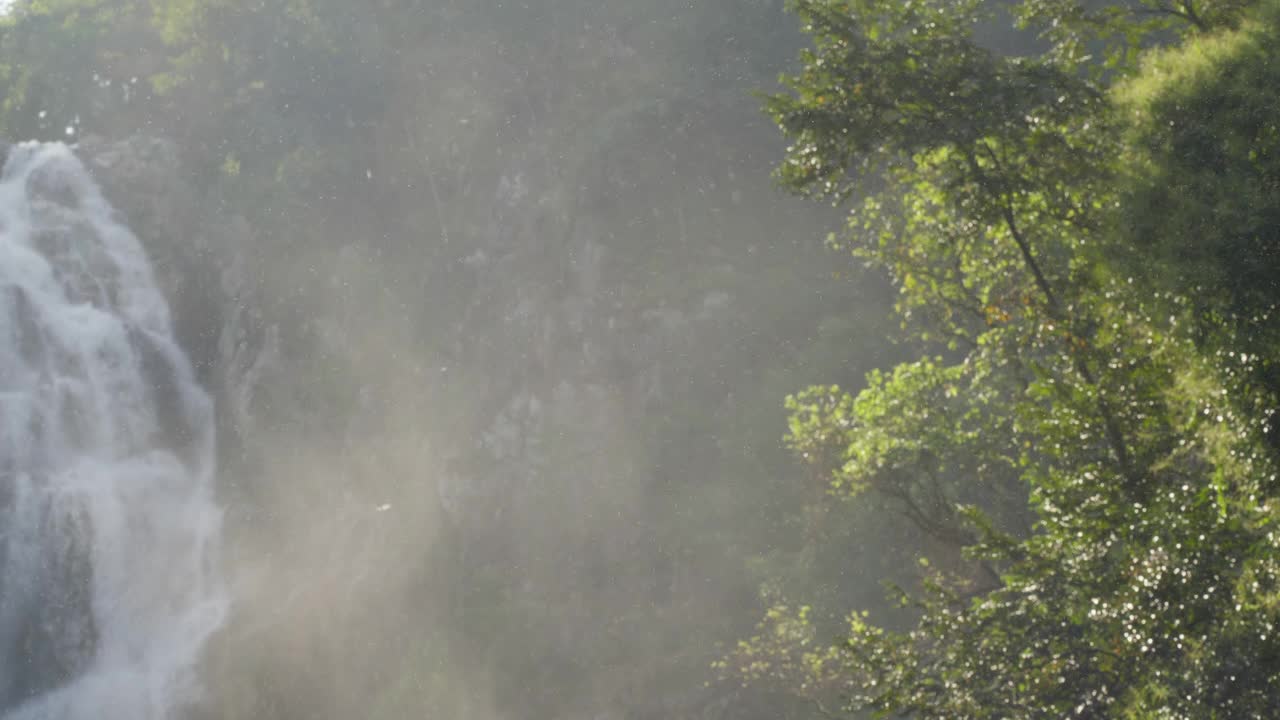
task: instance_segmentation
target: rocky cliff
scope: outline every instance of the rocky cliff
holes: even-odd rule
[[[217,404],[222,498],[228,509],[232,582],[240,603],[210,662],[216,693],[252,716],[281,698],[314,697],[314,711],[332,718],[367,711],[352,698],[388,697],[388,717],[440,695],[465,705],[484,695],[493,713],[519,705],[527,716],[692,713],[712,702],[698,682],[679,681],[682,692],[653,693],[685,669],[700,673],[719,639],[736,633],[731,607],[753,605],[756,590],[742,564],[746,540],[779,531],[754,525],[787,464],[780,445],[783,395],[819,373],[837,354],[812,346],[858,332],[829,325],[841,306],[868,294],[822,273],[823,255],[803,249],[810,238],[778,239],[816,222],[787,212],[765,176],[689,140],[689,176],[670,188],[638,158],[602,159],[600,186],[566,194],[564,180],[536,147],[506,159],[463,207],[433,216],[450,226],[420,230],[422,245],[398,252],[395,237],[369,237],[376,218],[324,230],[289,247],[267,238],[184,172],[179,147],[164,138],[136,136],[122,140],[83,139],[76,148],[146,246],[174,310],[176,332]],[[426,673],[438,683],[388,689],[387,647],[405,643],[415,668],[425,644],[446,669]],[[499,689],[472,688],[476,676],[494,677]],[[634,195],[636,203],[610,204],[619,191]],[[517,676],[532,684],[522,688],[500,682]],[[298,656],[325,658],[300,667]]]

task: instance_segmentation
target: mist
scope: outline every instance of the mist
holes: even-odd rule
[[[1274,2],[1011,3],[686,0],[13,0],[0,10],[0,656],[0,720],[286,720],[297,719],[618,720],[861,717],[1207,717],[1261,717],[1280,681],[1267,638],[1278,620],[1271,528],[1277,448],[1274,307],[1274,65],[1263,61],[1280,24]]]
[[[217,408],[216,498],[223,514],[219,567],[231,604],[196,668],[200,690],[184,700],[183,716],[206,718],[598,718],[774,716],[771,696],[720,681],[710,664],[757,622],[780,572],[839,603],[880,594],[876,582],[851,574],[819,582],[813,506],[823,492],[782,446],[786,395],[814,382],[853,382],[891,357],[888,286],[825,249],[822,239],[840,215],[786,195],[769,178],[784,146],[751,93],[770,88],[804,41],[779,2],[661,3],[245,3],[17,3],[10,10],[2,50],[16,63],[4,123],[13,138],[69,142],[144,245],[173,312],[175,333]],[[822,550],[872,577],[885,553],[855,536]]]

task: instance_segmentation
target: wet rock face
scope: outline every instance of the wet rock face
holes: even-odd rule
[[[191,358],[197,377],[216,399],[218,435],[222,458],[241,456],[245,439],[254,433],[254,418],[251,407],[256,390],[278,358],[278,334],[264,323],[246,265],[244,249],[256,241],[244,217],[224,214],[203,201],[184,176],[178,145],[165,138],[137,135],[118,141],[86,136],[75,150],[101,185],[104,193],[146,247],[155,268],[157,280],[172,309],[175,335]]]
[[[18,631],[10,633],[0,632],[0,665],[8,671],[0,675],[0,708],[13,707],[62,685],[85,670],[93,656],[98,634],[90,608],[92,571],[87,540],[87,520],[81,512],[62,518],[47,506],[39,521],[41,525],[55,524],[60,527],[43,529],[41,535],[59,538],[61,542],[47,549],[38,563],[34,563],[21,579],[10,575],[11,583],[0,582],[0,594],[6,598],[0,606],[0,620]],[[7,559],[0,557],[0,565]]]
[[[459,271],[472,279],[457,327],[428,328],[432,341],[459,348],[450,364],[466,365],[491,387],[475,404],[482,407],[458,438],[445,438],[450,469],[442,483],[467,489],[440,488],[449,508],[460,508],[460,495],[470,496],[486,516],[512,487],[538,482],[539,468],[563,465],[539,438],[568,438],[579,448],[608,447],[635,430],[622,427],[668,392],[677,363],[731,301],[725,293],[711,294],[699,307],[640,306],[620,299],[631,295],[611,275],[612,258],[601,240],[607,229],[561,217],[551,190],[532,183],[518,166],[496,180],[489,223],[459,263]],[[263,420],[256,407],[265,401],[267,383],[289,370],[283,365],[281,331],[262,315],[264,304],[249,256],[259,239],[243,217],[229,214],[199,194],[185,177],[178,145],[165,138],[135,136],[118,141],[86,136],[75,150],[145,246],[170,305],[178,341],[191,357],[199,380],[216,398],[221,458],[238,458]],[[326,348],[339,355],[350,348]]]
[[[182,177],[178,147],[172,142],[162,138],[135,136],[124,140],[110,141],[88,136],[76,146],[76,152],[102,186],[109,199],[127,217],[128,225],[142,238],[148,241],[149,249],[167,256],[184,250],[186,255],[198,248],[202,240],[196,217],[197,201],[189,185]]]
[[[393,384],[359,366],[337,380],[360,386],[334,410],[350,422],[337,446],[403,449],[379,440],[391,421],[413,428],[430,449],[411,469],[372,473],[365,485],[429,482],[460,556],[483,565],[531,603],[556,610],[545,636],[548,651],[575,658],[596,642],[591,625],[579,619],[603,608],[665,601],[678,570],[646,526],[609,520],[631,516],[660,475],[645,439],[656,415],[688,388],[691,369],[736,311],[736,298],[724,290],[710,290],[674,300],[620,271],[627,263],[608,226],[564,212],[556,188],[532,181],[522,165],[494,179],[493,202],[480,204],[474,224],[454,233],[456,287],[448,286],[450,312],[414,317],[422,346],[405,345],[425,358],[438,351],[440,363],[413,380],[415,392],[452,403],[426,412],[450,416],[448,427],[425,426],[420,415],[389,413],[401,398],[385,396]],[[116,141],[84,139],[77,152],[147,248],[161,288],[170,301],[177,338],[190,355],[201,383],[215,397],[222,464],[247,457],[248,472],[224,472],[224,490],[268,484],[269,471],[253,465],[274,432],[306,432],[303,422],[281,429],[267,414],[301,415],[307,411],[288,385],[313,389],[324,383],[304,355],[343,357],[384,351],[352,339],[379,336],[345,332],[342,319],[315,306],[287,322],[262,297],[278,290],[250,258],[259,242],[246,219],[227,215],[185,181],[178,146],[162,138],[135,137]],[[354,238],[334,264],[336,278],[348,264],[354,277],[386,269]],[[314,353],[299,352],[293,326],[299,320],[321,329],[306,339]],[[231,517],[272,517],[271,508],[255,497],[252,510]],[[372,306],[356,302],[356,325]],[[316,492],[318,484],[285,492]]]

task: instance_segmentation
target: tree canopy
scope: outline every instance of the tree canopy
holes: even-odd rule
[[[826,646],[804,610],[780,606],[720,665],[728,674],[781,684],[831,710],[837,697],[851,710],[920,718],[1165,717],[1267,717],[1278,705],[1276,492],[1274,332],[1277,187],[1274,166],[1278,89],[1272,52],[1280,43],[1280,4],[1014,2],[1011,15],[1052,49],[1039,57],[1000,56],[975,40],[974,29],[997,10],[988,3],[955,1],[799,0],[791,4],[815,43],[785,92],[769,98],[766,107],[792,143],[778,176],[794,192],[852,202],[847,227],[831,240],[895,279],[904,326],[918,341],[944,351],[871,378],[858,395],[818,387],[792,399],[791,445],[823,471],[834,499],[880,495],[924,533],[962,544],[967,563],[927,564],[920,586],[895,591],[915,617],[901,627],[883,627],[862,611],[850,614],[842,641]],[[1007,522],[1019,504],[1030,512],[1030,523]]]

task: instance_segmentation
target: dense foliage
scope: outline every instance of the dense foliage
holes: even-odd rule
[[[873,377],[856,397],[829,387],[795,397],[790,444],[821,468],[835,498],[885,497],[925,533],[963,543],[968,564],[928,565],[920,586],[897,591],[915,616],[900,629],[880,626],[863,611],[850,615],[843,642],[826,647],[808,608],[777,607],[720,667],[747,679],[779,683],[819,703],[890,716],[945,718],[1142,717],[1269,717],[1280,704],[1277,585],[1275,394],[1276,215],[1280,205],[1275,169],[1277,87],[1273,49],[1280,44],[1280,4],[1183,2],[1014,4],[1013,13],[1053,49],[1039,57],[1001,57],[975,42],[974,28],[990,19],[990,5],[962,1],[799,0],[793,4],[815,42],[786,93],[769,98],[769,110],[792,142],[780,179],[797,192],[839,200],[865,192],[836,243],[891,274],[900,289],[898,308],[909,331],[948,350]],[[1030,525],[1006,522],[1013,495],[1034,514]]]

